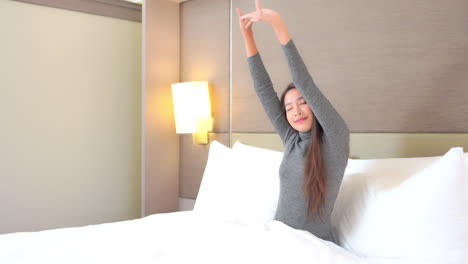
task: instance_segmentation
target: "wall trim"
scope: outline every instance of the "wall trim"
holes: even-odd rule
[[[129,2],[122,1],[118,0],[12,0],[16,1],[63,9],[92,14],[97,15],[110,17],[133,21],[138,22],[142,21],[142,11],[141,5]]]
[[[147,35],[146,37],[147,21],[146,2],[143,2],[142,23],[142,66],[141,76],[142,80],[141,93],[141,147],[141,203],[141,217],[145,216],[146,201],[145,197],[146,193],[145,191],[146,183],[146,142],[146,117],[147,119],[146,112],[146,75],[146,50],[146,46]]]

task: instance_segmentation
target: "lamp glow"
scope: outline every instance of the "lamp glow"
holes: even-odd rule
[[[171,85],[172,91],[174,110],[176,125],[176,133],[180,134],[189,133],[193,133],[193,139],[195,144],[208,144],[208,131],[212,130],[212,124],[211,109],[208,86],[208,82],[204,81],[198,82],[190,82],[176,83]]]

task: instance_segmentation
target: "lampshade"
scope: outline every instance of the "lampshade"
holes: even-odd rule
[[[194,133],[202,131],[206,132],[212,129],[212,124],[210,99],[209,95],[208,82],[204,81],[199,81],[197,82],[190,82],[176,83],[171,85],[172,91],[174,110],[176,125],[176,133],[180,134],[187,133]]]

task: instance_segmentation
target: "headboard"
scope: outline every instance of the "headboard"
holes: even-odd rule
[[[462,133],[456,134],[450,133],[350,133],[350,158],[368,159],[373,158],[421,157],[444,155],[451,147],[463,147],[466,153],[468,150],[468,133]],[[283,148],[282,143],[278,135],[274,133],[233,133],[231,139],[231,145],[237,141],[250,145],[265,148],[281,151]]]

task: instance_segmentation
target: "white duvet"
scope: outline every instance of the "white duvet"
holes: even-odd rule
[[[62,263],[156,263],[160,264],[173,263],[332,263],[410,263],[394,260],[380,260],[359,258],[330,242],[322,240],[305,231],[296,230],[276,221],[265,223],[243,223],[205,217],[190,211],[176,213],[158,214],[135,220],[83,227],[59,229],[37,232],[0,235],[0,263],[45,263],[49,264]]]

